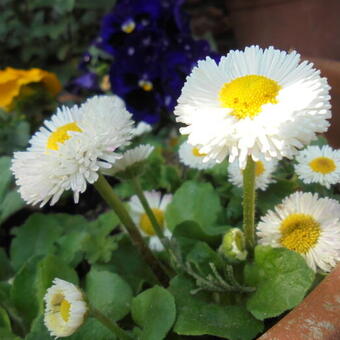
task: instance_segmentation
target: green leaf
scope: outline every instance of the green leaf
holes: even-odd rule
[[[158,286],[156,286],[143,292],[133,299],[132,306],[132,316],[134,320],[142,329],[140,340],[163,340],[175,321],[176,315],[176,309],[174,297],[169,292],[163,288]]]
[[[132,290],[128,284],[117,274],[106,271],[91,270],[86,279],[86,293],[91,305],[98,309],[107,316],[117,321],[121,319],[129,313],[132,296]]]
[[[227,232],[231,228],[228,226],[215,226],[211,227],[205,226],[204,230],[198,223],[191,221],[186,221],[176,226],[173,232],[173,236],[177,241],[180,246],[182,251],[184,254],[188,253],[191,249],[198,241],[202,241],[206,242],[211,245],[218,247],[222,240],[222,235]]]
[[[109,10],[109,9],[114,7],[116,1],[114,0],[108,2],[107,0],[95,0],[97,1],[89,0],[77,0],[76,2],[76,6],[77,8],[94,9],[102,9]]]
[[[3,200],[0,205],[0,224],[5,221],[5,220],[16,212],[23,208],[25,205],[25,203],[22,199],[20,195],[17,191],[18,190],[14,189],[6,193]]]
[[[243,217],[242,216],[242,198],[243,192],[242,188],[240,188],[235,186],[231,188],[230,200],[228,202],[226,209],[226,216],[229,221],[231,219],[238,220]]]
[[[62,228],[57,220],[52,216],[40,214],[33,214],[26,220],[25,224],[20,227],[13,230],[13,232],[16,236],[14,240],[11,242],[10,255],[14,269],[18,269],[29,257],[36,255],[44,255],[53,252],[55,248],[55,243],[62,233]]]
[[[11,175],[12,177],[10,170],[11,161],[10,157],[7,157],[5,156],[0,158],[0,174],[1,172],[0,181],[0,201],[4,200],[3,199],[3,197],[11,181]]]
[[[112,252],[117,249],[117,245],[116,241],[114,237],[109,235],[114,229],[118,226],[119,222],[117,215],[110,211],[110,212],[103,214],[95,221],[89,224],[87,230],[89,234],[88,238],[84,240],[84,250],[86,253],[86,257],[88,261],[92,264],[98,262],[109,262],[112,256]]]
[[[257,320],[244,308],[240,306],[222,305],[212,303],[211,297],[208,293],[202,292],[192,296],[191,291],[196,288],[195,283],[184,276],[177,276],[171,281],[169,290],[175,297],[177,309],[177,319],[173,330],[180,335],[191,335],[195,336],[204,335],[212,335],[231,340],[249,340],[254,339],[257,334],[263,330],[263,326],[262,322]]]
[[[296,188],[296,181],[282,179],[277,182],[270,185],[266,191],[259,191],[258,194],[257,204],[258,208],[262,214],[264,214],[278,204],[287,196],[291,194]]]
[[[22,339],[12,333],[11,331],[6,328],[0,328],[0,339],[3,340],[19,340]],[[34,339],[37,340],[39,339]]]
[[[220,267],[223,265],[222,261],[216,252],[212,249],[204,242],[199,242],[195,244],[195,245],[189,253],[185,259],[191,263],[195,263],[207,276],[211,271],[210,263],[214,263],[216,267]]]
[[[102,324],[96,319],[89,317],[81,327],[71,336],[66,339],[71,340],[118,340],[116,336],[106,327]]]
[[[75,230],[63,236],[56,241],[59,246],[57,253],[61,258],[65,262],[69,264],[73,267],[76,267],[82,260],[85,252],[86,244],[89,240],[91,238],[87,232]]]
[[[168,227],[172,230],[179,224],[184,221],[188,221],[189,220],[194,221],[201,225],[204,230],[204,226],[210,226],[215,224],[218,215],[222,209],[218,195],[210,183],[200,183],[192,181],[186,181],[175,193],[172,201],[168,206],[165,214]]]
[[[6,280],[10,278],[14,273],[6,253],[4,249],[2,248],[0,248],[0,280]]]
[[[61,13],[67,12],[71,12],[73,9],[75,5],[76,0],[55,0],[55,8]]]
[[[112,332],[95,319],[90,317],[85,320],[84,324],[79,327],[73,335],[67,337],[67,340],[118,340],[112,333]],[[54,340],[54,337],[51,337],[43,321],[43,315],[38,316],[32,324],[31,332],[26,336],[25,340]]]
[[[153,274],[147,264],[143,260],[139,253],[126,236],[119,242],[119,248],[112,253],[112,257],[110,263],[106,265],[96,265],[96,268],[101,269],[108,270],[119,274],[122,278],[128,282],[135,292],[139,292],[144,282],[147,282],[153,285],[156,281]]]
[[[39,304],[36,296],[34,287],[37,268],[37,264],[41,261],[42,256],[35,256],[27,261],[21,268],[16,275],[13,282],[10,293],[10,297],[13,304],[18,311],[21,317],[23,318],[26,327],[28,330],[33,319],[37,316],[39,308]]]
[[[257,318],[261,320],[279,315],[285,311],[291,309],[301,302],[313,282],[315,275],[313,271],[308,267],[303,257],[299,254],[284,248],[272,248],[268,246],[257,246],[255,250],[255,264],[246,264],[245,271],[245,281],[247,285],[256,287],[256,291],[248,298],[247,305],[247,309]]]
[[[11,330],[11,323],[8,315],[5,309],[0,306],[0,328],[4,328],[9,330],[10,332]]]

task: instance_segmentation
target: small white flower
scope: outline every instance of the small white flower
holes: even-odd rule
[[[154,149],[154,147],[150,145],[140,145],[132,149],[128,150],[122,154],[122,158],[118,159],[115,163],[113,163],[111,168],[103,171],[103,173],[109,175],[113,176],[118,173],[123,173],[121,172],[128,171],[133,166],[140,164],[146,160],[150,155]],[[138,176],[138,168],[136,174]]]
[[[137,124],[137,125],[133,130],[133,134],[135,137],[140,136],[144,134],[152,131],[152,126],[149,124],[142,121]]]
[[[45,306],[44,323],[53,337],[66,337],[72,334],[83,324],[88,308],[81,291],[78,287],[73,284],[63,280],[55,278],[51,287],[47,291],[44,298],[45,302]]]
[[[314,271],[319,270],[326,272],[331,271],[340,259],[340,204],[335,200],[327,198],[318,198],[317,194],[297,192],[282,200],[283,202],[270,211],[262,218],[257,227],[257,234],[260,244],[267,245],[274,247],[284,247],[299,253],[305,258],[307,263]]]
[[[30,140],[31,146],[24,152],[15,152],[12,164],[12,169],[22,198],[28,203],[34,205],[40,203],[41,207],[49,201],[51,205],[57,202],[65,190],[73,190],[75,203],[79,201],[79,194],[85,191],[88,183],[93,183],[98,179],[98,170],[110,168],[115,161],[121,157],[120,153],[115,152],[118,148],[127,145],[132,137],[132,124],[131,115],[125,108],[123,101],[115,96],[96,96],[87,100],[80,108],[75,106],[70,109],[65,107],[58,110]]]
[[[333,150],[330,146],[326,145],[321,148],[317,146],[310,146],[299,152],[296,158],[297,163],[295,167],[295,170],[299,178],[306,184],[314,183],[318,183],[328,188],[332,185],[336,184],[340,182],[340,150]]]
[[[201,153],[207,154],[206,159],[215,159],[221,163],[227,156],[232,163],[238,157],[241,169],[245,168],[247,156],[251,156],[256,162],[262,153],[267,160],[274,158],[279,159],[285,157],[292,158],[297,149],[307,145],[316,137],[316,133],[326,131],[329,125],[327,119],[331,118],[329,88],[326,79],[320,77],[320,72],[312,67],[313,65],[305,61],[301,62],[300,55],[295,52],[287,53],[270,47],[264,50],[256,46],[251,46],[242,51],[231,51],[217,63],[209,57],[200,61],[187,78],[175,109],[176,120],[187,125],[180,129],[181,134],[188,135],[188,142],[198,148]]]
[[[202,170],[211,168],[216,165],[216,161],[214,160],[203,161],[206,155],[199,152],[198,148],[193,146],[186,142],[185,142],[181,144],[181,145],[178,152],[179,152],[179,157],[181,162],[185,165],[191,168]]]
[[[133,220],[139,228],[142,234],[146,237],[150,237],[149,241],[149,245],[150,249],[157,251],[162,251],[164,248],[160,241],[155,233],[154,229],[149,218],[145,212],[144,209],[137,196],[132,196],[129,202],[131,216]],[[167,228],[164,215],[166,209],[168,205],[172,200],[172,194],[166,194],[162,197],[161,192],[152,191],[150,192],[144,192],[147,201],[164,233],[164,237],[170,238],[172,234],[170,230]]]
[[[272,175],[275,170],[277,166],[278,162],[277,160],[266,161],[261,157],[255,164],[255,177],[256,189],[259,189],[263,191],[266,190],[269,184],[276,181],[272,178]],[[240,167],[238,161],[234,161],[233,163],[229,164],[228,169],[228,176],[231,183],[239,187],[243,187],[243,171]]]

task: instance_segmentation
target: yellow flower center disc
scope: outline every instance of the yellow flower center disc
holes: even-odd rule
[[[197,157],[203,157],[207,155],[208,154],[202,153],[200,153],[197,147],[194,147],[192,150],[192,154]]]
[[[132,33],[135,29],[136,25],[134,21],[130,20],[128,21],[121,26],[122,31],[128,34]]]
[[[74,121],[73,123],[69,123],[56,129],[54,132],[52,132],[48,139],[47,145],[47,149],[54,150],[58,150],[59,148],[59,143],[62,144],[71,137],[68,132],[71,131],[75,131],[80,132],[82,131]]]
[[[148,92],[153,90],[153,86],[152,82],[145,80],[140,80],[138,84],[144,91]]]
[[[316,158],[309,163],[310,166],[313,171],[316,172],[323,174],[328,174],[334,171],[336,168],[335,162],[331,159],[326,157],[319,157],[317,158]]]
[[[149,218],[146,213],[145,213],[141,215],[140,220],[140,226],[143,231],[148,235],[151,236],[155,235],[155,232],[151,222]],[[159,225],[163,228],[164,226],[164,215],[163,211],[157,208],[153,208],[152,210],[154,214]]]
[[[257,177],[263,174],[265,170],[265,169],[264,165],[262,161],[257,161],[255,164],[255,176]]]
[[[68,320],[70,315],[70,311],[71,305],[67,300],[63,299],[60,305],[60,313],[64,321],[67,322]]]
[[[233,109],[231,114],[239,119],[252,118],[259,114],[262,110],[262,106],[269,103],[276,104],[277,100],[276,98],[281,88],[276,81],[260,75],[249,75],[237,78],[230,82],[224,84],[219,93],[219,100],[222,106],[223,107]]]
[[[297,214],[292,214],[282,221],[280,228],[281,235],[280,241],[281,245],[289,249],[297,252],[303,254],[307,253],[310,249],[314,247],[318,240],[321,232],[320,225],[312,216],[304,214],[296,213]]]

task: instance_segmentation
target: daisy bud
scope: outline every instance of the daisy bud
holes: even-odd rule
[[[223,238],[222,243],[218,251],[229,260],[232,261],[241,261],[245,260],[247,256],[247,252],[245,248],[245,240],[244,233],[238,228],[233,228],[225,234]]]

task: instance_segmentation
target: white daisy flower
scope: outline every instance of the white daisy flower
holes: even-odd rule
[[[245,168],[247,156],[250,155],[256,161],[262,153],[267,159],[287,157],[291,158],[297,149],[302,147],[314,139],[316,133],[326,131],[329,125],[327,119],[331,118],[329,88],[326,79],[320,77],[320,72],[312,67],[307,61],[300,62],[300,55],[295,52],[287,53],[273,48],[261,49],[257,46],[251,46],[242,51],[231,51],[217,63],[209,57],[200,61],[187,78],[177,105],[175,111],[177,121],[186,124],[179,131],[188,136],[188,142],[198,148],[201,153],[207,154],[206,158],[222,161],[227,157],[231,163],[238,157],[242,169]]]
[[[295,166],[295,170],[299,178],[306,184],[315,183],[319,183],[328,188],[332,185],[340,182],[340,150],[333,150],[330,146],[326,145],[321,148],[317,146],[310,146],[299,152],[296,158],[297,163]]]
[[[110,169],[104,170],[103,169],[103,173],[109,175],[113,176],[117,174],[117,173],[130,172],[130,173],[126,175],[134,177],[140,173],[140,166],[150,155],[154,149],[154,147],[150,145],[140,145],[123,153],[122,157],[115,162]]]
[[[129,205],[132,219],[136,224],[139,228],[141,232],[145,237],[149,237],[149,245],[150,249],[157,251],[162,251],[164,248],[157,236],[154,230],[151,222],[137,196],[135,195],[130,198]],[[166,209],[168,205],[172,200],[172,194],[166,194],[162,197],[160,192],[153,191],[149,192],[144,191],[144,194],[148,203],[154,214],[159,224],[163,230],[165,237],[170,238],[172,234],[170,230],[167,228],[164,215]]]
[[[256,189],[259,189],[263,191],[266,190],[269,184],[276,181],[271,177],[273,173],[276,169],[278,162],[277,160],[273,160],[267,161],[260,157],[260,159],[255,162],[255,179]],[[239,187],[243,187],[243,171],[240,167],[237,160],[228,165],[228,177],[230,182],[234,185]]]
[[[306,259],[307,263],[314,271],[318,270],[329,272],[336,264],[340,259],[340,204],[335,200],[327,198],[318,198],[317,194],[297,192],[282,200],[283,202],[270,211],[262,218],[257,227],[257,234],[260,244],[267,245],[274,247],[284,247],[299,253]]]
[[[44,297],[45,303],[45,307],[44,322],[51,335],[55,337],[66,337],[72,334],[83,324],[88,308],[81,291],[78,287],[73,284],[63,280],[56,278],[53,281],[53,285],[48,289]]]
[[[145,122],[142,121],[137,124],[137,125],[133,130],[133,134],[135,137],[140,136],[144,134],[152,131],[152,126],[149,124]]]
[[[179,156],[181,163],[191,168],[202,170],[211,168],[216,165],[216,161],[214,160],[209,160],[205,162],[203,160],[207,154],[203,154],[199,152],[198,148],[193,146],[186,142],[185,142],[181,144],[181,145],[178,152],[179,152]]]
[[[49,201],[51,205],[55,204],[65,190],[73,190],[75,203],[79,201],[79,194],[85,191],[88,183],[94,183],[98,177],[98,170],[110,168],[117,159],[121,158],[120,154],[115,152],[118,148],[127,145],[132,136],[132,124],[131,115],[125,108],[123,101],[115,96],[96,96],[87,100],[80,108],[75,106],[70,109],[65,107],[58,110],[30,140],[31,146],[24,152],[15,152],[12,164],[12,169],[22,198],[28,203],[34,205],[40,203],[41,207]]]

